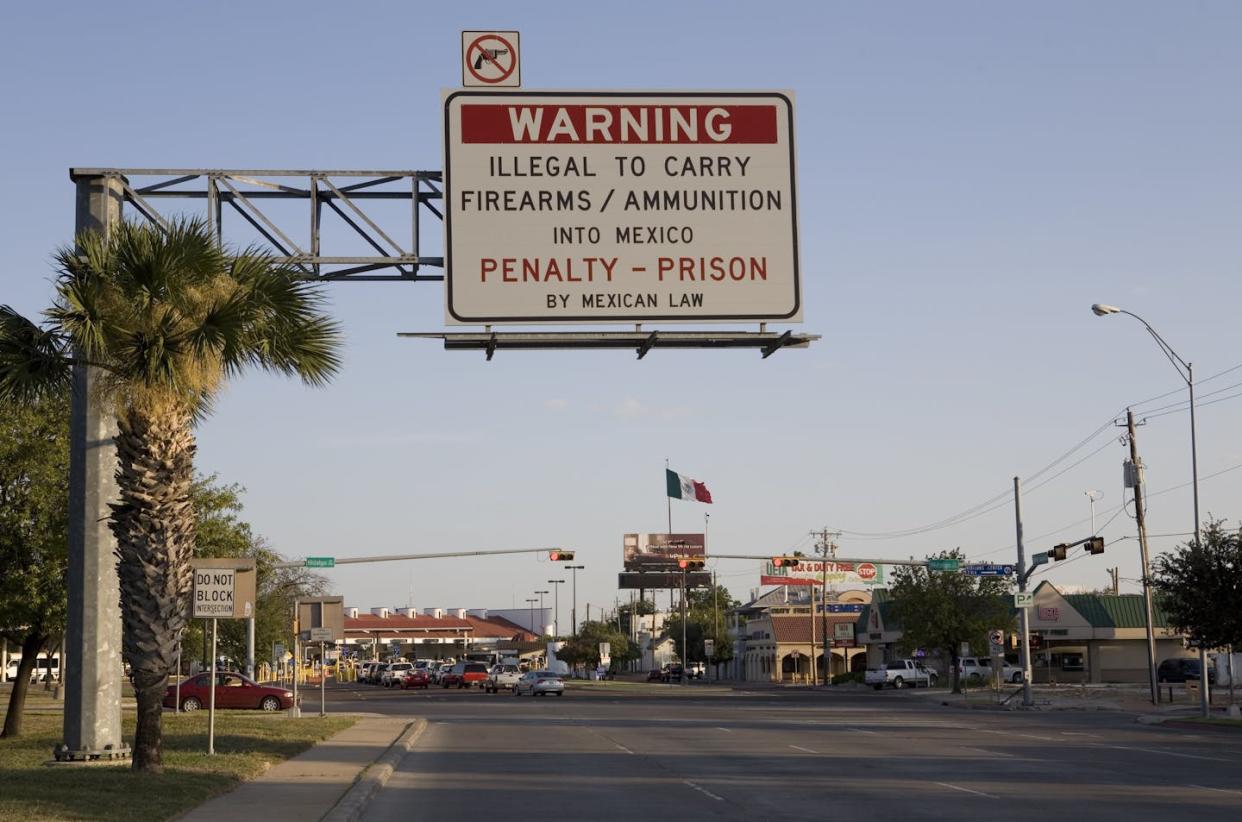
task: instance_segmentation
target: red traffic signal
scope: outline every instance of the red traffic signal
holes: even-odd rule
[[[779,556],[773,558],[772,561],[774,567],[781,568],[794,568],[799,566],[800,562],[799,558],[793,557]]]
[[[575,557],[575,551],[557,550],[549,551],[549,559],[552,561],[559,561],[563,562],[568,561],[573,561]]]
[[[683,570],[689,571],[702,569],[705,563],[702,558],[681,558],[678,562],[678,567]]]

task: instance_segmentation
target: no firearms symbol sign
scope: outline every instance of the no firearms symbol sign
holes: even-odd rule
[[[462,31],[463,87],[520,87],[519,33],[515,31],[494,32]]]

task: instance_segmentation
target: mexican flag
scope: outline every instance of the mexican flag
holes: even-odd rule
[[[712,500],[711,494],[704,483],[696,481],[691,478],[666,469],[667,497],[685,500],[697,501],[710,504]]]

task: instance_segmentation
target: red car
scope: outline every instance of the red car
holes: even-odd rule
[[[216,676],[215,707],[222,709],[256,709],[271,712],[288,709],[293,706],[293,693],[286,688],[263,686],[238,673],[218,672]],[[211,673],[202,673],[181,683],[180,690],[180,707],[182,711],[192,712],[209,706]],[[176,706],[177,692],[176,685],[168,685],[162,704],[170,709]]]
[[[489,675],[487,667],[484,663],[467,662],[454,665],[451,671],[442,676],[441,683],[444,688],[455,687],[460,688],[468,688],[475,685],[485,687],[489,680]]]
[[[426,670],[422,669],[414,669],[404,675],[400,682],[400,686],[403,690],[411,688],[428,688],[430,684],[430,677]]]

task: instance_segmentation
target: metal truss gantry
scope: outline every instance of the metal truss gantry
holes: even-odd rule
[[[224,214],[234,212],[266,242],[266,249],[279,260],[301,270],[307,278],[324,281],[443,281],[443,256],[421,256],[420,218],[425,210],[440,221],[444,217],[436,202],[443,200],[441,172],[405,170],[273,170],[74,168],[69,171],[74,182],[93,178],[116,182],[124,201],[146,220],[164,227],[169,221],[157,203],[166,210],[168,201],[201,201],[205,206],[205,218],[218,241],[225,242]],[[325,219],[345,229],[344,235],[358,237],[375,252],[371,254],[325,254],[321,240]],[[367,209],[382,201],[409,203],[409,210],[399,243],[391,226],[387,232]],[[305,201],[307,210],[299,225],[290,224],[287,214],[274,214],[263,207],[274,201]],[[441,269],[436,273],[422,273],[423,266]]]

